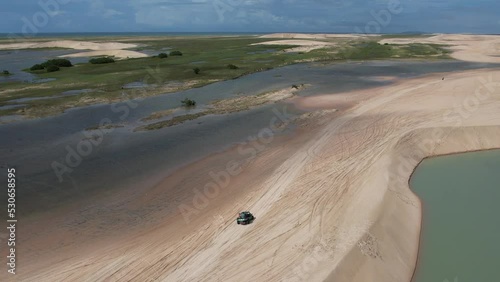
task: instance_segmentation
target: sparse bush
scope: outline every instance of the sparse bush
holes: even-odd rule
[[[73,66],[71,62],[69,60],[65,59],[51,59],[41,64],[37,64],[33,65],[30,69],[32,71],[44,70],[44,69],[48,72],[58,71],[61,67],[71,67]],[[55,67],[54,69],[53,66],[57,67],[57,71]],[[50,69],[49,71],[49,67],[51,67]]]
[[[238,69],[239,67],[233,64],[230,64],[226,66],[230,69]]]
[[[201,72],[200,68],[194,68],[193,70],[195,74],[199,74]]]
[[[45,62],[46,63],[40,64],[45,68],[46,68],[52,65],[59,67],[71,67],[73,66],[71,62],[69,60],[65,59],[52,59]]]
[[[3,70],[2,74],[3,72],[3,75],[10,75],[10,72],[7,70]]]
[[[196,102],[193,100],[186,98],[180,102],[184,105],[183,106],[187,107],[191,107],[196,105]]]
[[[292,88],[295,89],[299,89],[299,86],[298,86],[294,84],[293,86],[292,84]]]
[[[113,58],[109,57],[101,57],[97,58],[93,58],[88,61],[92,64],[102,64],[113,63],[116,61]]]
[[[36,64],[34,65],[29,69],[32,71],[43,70],[44,68],[44,66],[40,64]]]
[[[171,51],[170,54],[172,56],[181,56],[184,54],[180,51]]]
[[[47,65],[46,71],[49,72],[55,72],[60,70],[60,68],[58,66],[54,65],[49,65],[48,67]]]
[[[166,58],[169,56],[165,53],[160,53],[158,56],[158,57],[164,59],[162,58]]]

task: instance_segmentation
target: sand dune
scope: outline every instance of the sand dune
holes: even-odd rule
[[[395,85],[347,93],[294,99],[294,103],[311,110],[337,108],[344,103],[351,104],[345,110],[322,116],[318,121],[311,120],[300,130],[300,134],[285,146],[277,145],[245,166],[244,172],[231,180],[231,189],[222,190],[217,197],[210,199],[208,206],[188,224],[180,214],[163,217],[163,222],[134,235],[125,233],[106,242],[80,251],[75,250],[61,255],[35,259],[19,277],[39,281],[88,280],[229,281],[410,281],[415,264],[419,239],[421,204],[408,188],[408,180],[412,171],[422,158],[433,155],[500,147],[500,70],[475,70],[446,75],[446,81],[437,73],[421,78],[398,81]],[[239,156],[233,151],[193,165],[171,176],[148,193],[147,197],[136,199],[142,205],[155,200],[174,198],[177,203],[191,203],[193,188],[203,186],[208,179],[186,177],[193,174],[204,175],[217,167],[212,161],[223,163]],[[234,224],[235,212],[247,208],[258,216],[254,224],[244,227]],[[346,103],[346,97],[355,97]]]
[[[419,43],[448,45],[453,52],[451,56],[456,59],[465,61],[491,63],[500,63],[500,36],[494,35],[476,35],[454,34],[438,34],[433,36],[427,37],[390,38],[381,40],[380,43],[399,44]],[[260,36],[260,38],[264,38],[275,39],[282,38],[287,40],[276,40],[259,43],[265,45],[278,45],[283,44],[288,45],[298,45],[299,47],[285,50],[288,52],[307,52],[316,49],[332,46],[333,42],[319,41],[334,38],[358,38],[378,35],[338,34],[311,34],[289,33],[279,33]]]
[[[57,40],[59,41],[41,42],[28,42],[8,44],[0,44],[0,50],[30,49],[43,48],[63,48],[79,50],[92,50],[95,52],[83,52],[66,56],[69,57],[75,57],[98,56],[106,55],[109,56],[115,56],[121,58],[131,57],[130,58],[144,57],[148,55],[134,51],[127,51],[122,49],[127,49],[136,47],[138,46],[134,44],[111,42],[102,42],[102,43],[82,41],[68,40]]]
[[[284,40],[275,40],[258,43],[251,45],[296,45],[300,47],[289,48],[284,50],[286,52],[310,52],[310,51],[327,47],[335,46],[335,43],[327,41],[319,41],[335,38],[346,38],[350,39],[363,37],[367,35],[347,34],[313,34],[291,33],[275,33],[261,36],[258,38],[279,39],[286,39]]]
[[[382,44],[386,43],[393,44],[425,43],[432,44],[438,44],[449,45],[453,52],[451,56],[456,59],[466,61],[492,63],[500,63],[500,36],[492,35],[471,35],[449,34],[440,34],[427,38],[401,38],[385,39],[379,42]]]
[[[330,42],[319,41],[309,40],[298,40],[294,39],[296,40],[275,40],[252,44],[250,45],[296,45],[301,47],[298,47],[290,48],[283,50],[286,52],[308,52],[313,50],[327,47],[334,46],[334,43]]]
[[[140,52],[135,51],[123,50],[105,50],[103,51],[96,51],[80,52],[78,53],[61,56],[62,57],[86,57],[107,56],[113,56],[119,58],[138,58],[147,57],[149,56],[145,54]]]
[[[292,33],[276,33],[274,34],[269,34],[261,36],[259,37],[262,38],[278,38],[299,39],[319,39],[338,38],[356,38],[364,36],[365,35],[351,34],[314,34]]]

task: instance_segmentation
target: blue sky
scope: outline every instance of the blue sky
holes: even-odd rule
[[[20,1],[0,0],[0,32],[6,33],[87,32],[235,32],[273,32],[284,31],[307,32],[374,32],[391,33],[413,31],[455,33],[500,33],[500,1],[496,0],[267,0],[24,0]]]

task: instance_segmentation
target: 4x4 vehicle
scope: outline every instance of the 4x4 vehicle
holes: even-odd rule
[[[238,217],[236,220],[237,224],[245,225],[247,224],[251,224],[255,219],[255,218],[251,213],[247,211],[242,211],[244,212],[240,212]]]

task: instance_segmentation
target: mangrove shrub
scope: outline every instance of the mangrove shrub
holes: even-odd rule
[[[184,54],[180,51],[171,51],[170,54],[172,56],[181,56]]]
[[[196,102],[195,101],[188,98],[186,98],[180,102],[184,105],[183,106],[187,107],[191,107],[196,105]]]
[[[88,61],[92,64],[102,64],[113,63],[116,61],[113,58],[109,57],[101,57],[97,58],[93,58]]]

